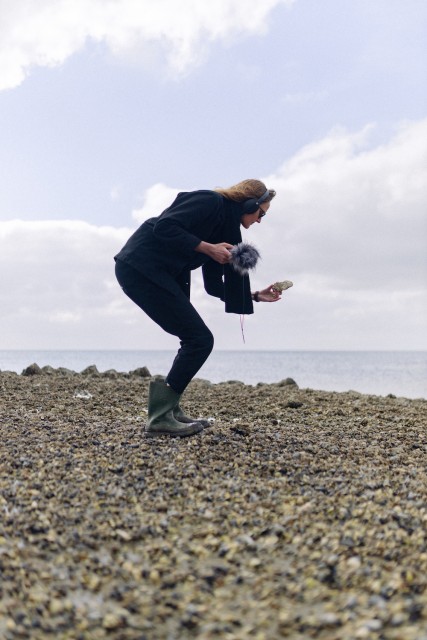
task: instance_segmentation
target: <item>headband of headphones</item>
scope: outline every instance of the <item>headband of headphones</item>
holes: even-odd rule
[[[268,188],[263,195],[256,201],[256,205],[258,205],[265,201],[268,197],[270,193],[270,191]]]

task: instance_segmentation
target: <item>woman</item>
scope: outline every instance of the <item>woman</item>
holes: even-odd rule
[[[155,380],[150,382],[146,431],[148,435],[168,434],[175,436],[185,436],[197,433],[210,423],[205,420],[195,420],[185,415],[179,404],[180,398],[189,383],[207,359],[213,348],[213,335],[190,302],[190,272],[202,265],[204,284],[207,293],[224,300],[226,313],[253,314],[253,302],[273,302],[281,298],[270,286],[262,291],[251,293],[248,275],[239,274],[230,264],[230,249],[241,241],[240,225],[247,229],[256,222],[260,223],[267,212],[276,193],[258,180],[248,179],[227,189],[205,190],[179,193],[174,202],[159,216],[145,221],[130,238],[115,258],[117,279],[125,294],[165,331],[179,338],[181,347],[165,380]]]

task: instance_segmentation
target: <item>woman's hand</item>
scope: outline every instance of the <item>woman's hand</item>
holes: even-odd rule
[[[220,264],[224,264],[229,263],[231,259],[231,255],[229,250],[233,248],[233,245],[225,242],[214,244],[208,243],[203,241],[194,249],[198,252],[203,253],[211,258]]]
[[[281,299],[281,295],[278,291],[273,289],[273,285],[270,285],[264,289],[253,294],[255,300],[255,295],[257,295],[257,300],[260,302],[273,302],[277,301]]]

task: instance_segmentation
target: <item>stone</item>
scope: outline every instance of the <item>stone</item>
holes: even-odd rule
[[[26,376],[42,375],[42,371],[40,367],[37,363],[33,363],[27,367],[23,370],[21,375]]]
[[[99,376],[100,374],[100,372],[98,370],[96,365],[90,365],[83,370],[81,371],[81,375],[86,376],[90,376],[88,375],[95,376]]]
[[[62,374],[58,371],[41,377],[1,374],[0,432],[1,454],[0,495],[1,528],[0,543],[1,574],[0,633],[7,640],[26,637],[94,640],[148,638],[315,638],[330,640],[345,638],[425,640],[427,555],[425,545],[427,473],[426,400],[393,399],[352,393],[332,393],[281,385],[207,384],[193,381],[184,394],[187,413],[212,417],[214,424],[194,438],[179,441],[165,437],[153,442],[143,437],[150,377]],[[303,403],[303,410],[290,411],[287,402]]]
[[[146,366],[145,366],[134,369],[128,373],[132,376],[147,378],[151,377],[151,373],[150,372]]]
[[[298,387],[298,386],[296,382],[293,378],[289,377],[277,383],[279,387],[280,386],[289,386]]]
[[[68,368],[64,367],[58,367],[56,371],[56,373],[57,373],[62,376],[72,376],[76,375],[76,372]]]
[[[56,369],[49,365],[46,365],[41,368],[42,373],[48,375],[53,375],[58,372],[56,370]]]

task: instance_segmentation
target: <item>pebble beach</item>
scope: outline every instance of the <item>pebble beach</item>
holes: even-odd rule
[[[21,374],[0,371],[0,638],[42,640],[175,640],[196,638],[202,640],[273,640],[277,638],[333,640],[427,640],[427,400],[302,389],[290,378],[274,384],[246,385],[236,380],[216,384],[194,379],[183,397],[182,406],[191,416],[209,418],[213,424],[192,438],[146,437],[144,433],[150,372],[144,368],[128,373],[100,372],[93,366],[80,373],[31,365]]]

